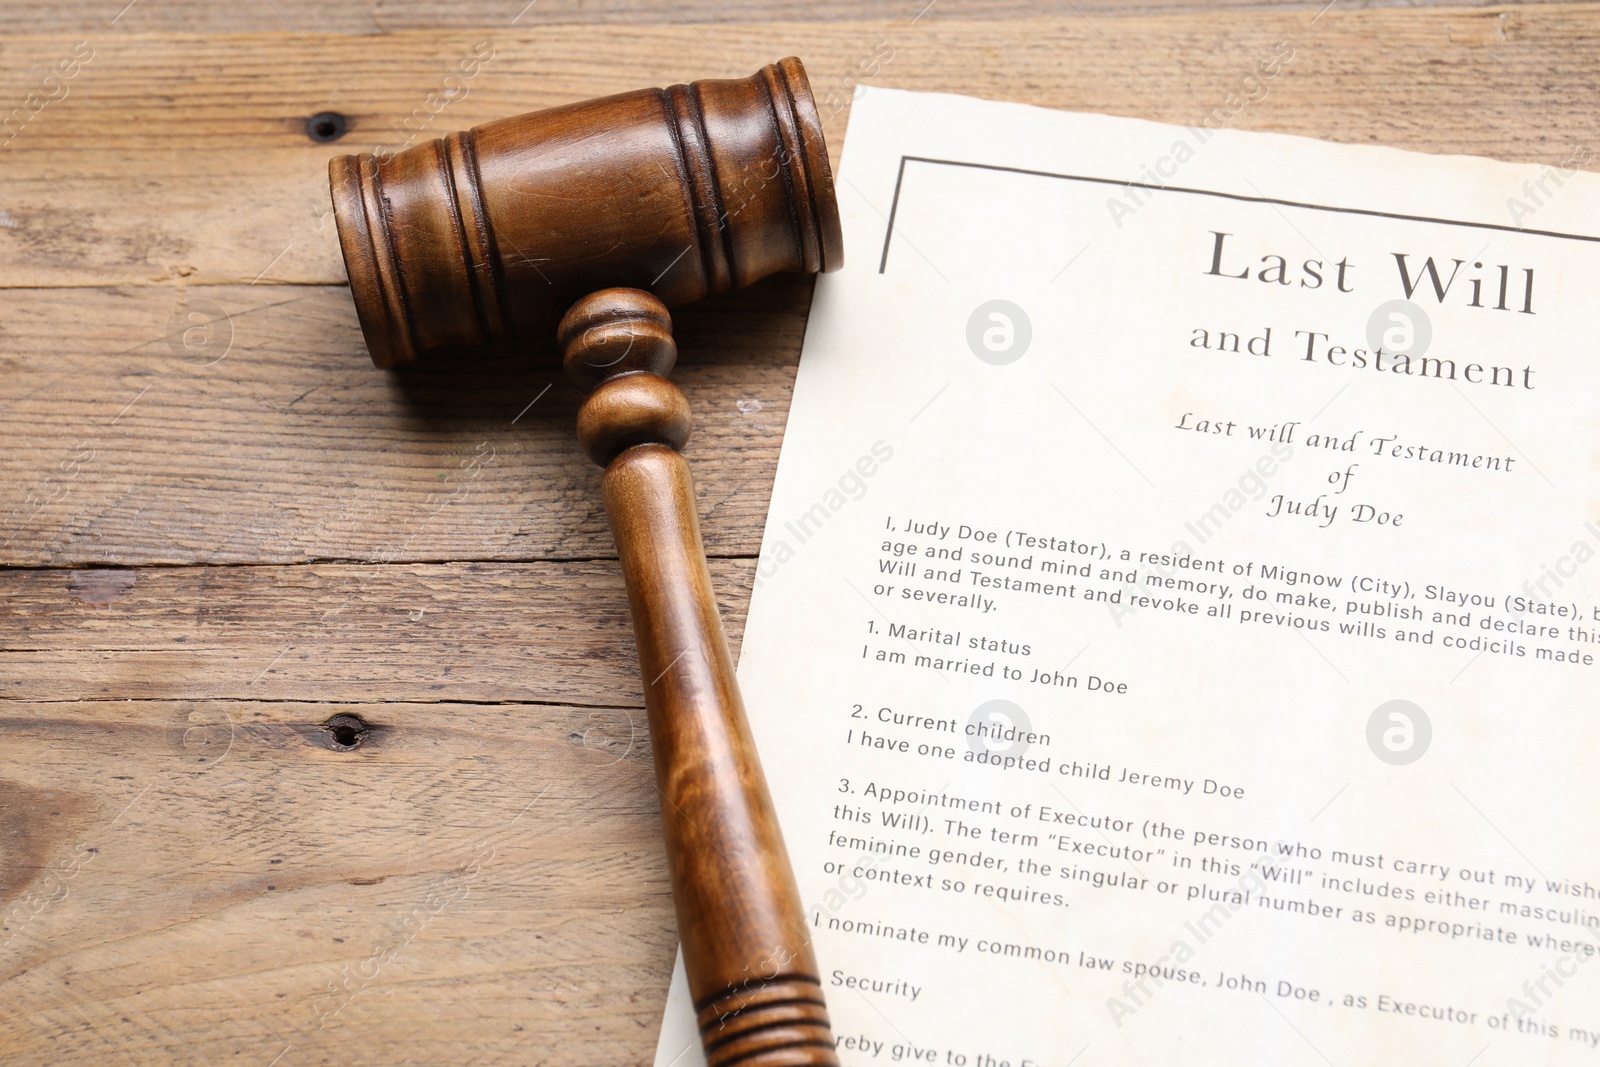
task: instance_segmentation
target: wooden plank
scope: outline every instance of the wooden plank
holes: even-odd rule
[[[0,571],[0,699],[32,701],[209,699],[341,701],[444,700],[543,702],[642,707],[642,694],[620,570],[615,562],[525,564],[337,565]],[[738,648],[755,565],[750,560],[715,560],[711,574],[731,643]]]
[[[1232,125],[1435,151],[1468,151],[1514,159],[1559,162],[1591,134],[1583,106],[1551,106],[1553,98],[1585,100],[1597,89],[1600,7],[1584,4],[1488,9],[1385,10],[1167,16],[803,23],[547,26],[532,30],[405,32],[376,37],[282,33],[229,36],[106,33],[89,41],[95,55],[65,87],[67,96],[30,115],[6,147],[0,193],[0,286],[285,282],[326,285],[342,279],[328,207],[324,165],[331,152],[401,144],[505,115],[640,85],[748,71],[785,53],[801,54],[809,65],[836,153],[855,82],[1003,97],[1049,106],[1194,123],[1239,94],[1260,59],[1287,39],[1296,53],[1265,97],[1233,116]],[[0,99],[22,101],[71,44],[57,35],[9,38]],[[448,106],[426,109],[448,72],[481,44],[494,52]],[[304,119],[328,108],[350,116],[353,129],[335,148],[308,140]]]
[[[7,756],[0,792],[0,1049],[9,1065],[152,1063],[350,1064],[463,1063],[619,1064],[649,1062],[675,943],[649,752],[625,709],[389,703],[361,709],[372,725],[357,748],[339,752],[320,728],[329,706],[239,701],[0,704],[0,748]]]
[[[0,564],[25,565],[485,559],[597,558],[614,554],[598,494],[600,470],[578,452],[573,429],[581,395],[544,358],[495,362],[397,377],[373,369],[363,349],[347,289],[264,285],[250,287],[0,290]],[[810,295],[810,280],[794,277],[685,310],[678,316],[682,363],[675,375],[692,404],[696,427],[688,450],[699,482],[705,543],[714,554],[754,554],[759,542]]]
[[[458,30],[574,24],[710,24],[782,21],[817,22],[935,18],[940,20],[1007,19],[1058,14],[1062,5],[1045,0],[834,0],[689,0],[631,0],[626,4],[599,5],[583,0],[397,0],[371,5],[328,4],[317,0],[278,0],[268,5],[228,5],[206,0],[165,0],[159,3],[119,0],[61,0],[47,5],[25,0],[0,0],[0,20],[16,33],[82,35],[88,30],[111,26],[128,33],[272,33],[295,29],[314,34],[386,34],[412,30]],[[1313,13],[1323,5],[1315,0],[1077,0],[1075,7],[1089,15],[1119,16],[1132,14],[1300,9]],[[1341,8],[1437,6],[1436,0],[1341,0]]]

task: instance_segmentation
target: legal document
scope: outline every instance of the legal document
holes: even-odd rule
[[[859,90],[838,177],[847,266],[818,280],[744,638],[739,678],[807,911],[842,1063],[1029,1067],[1145,1064],[1600,1064],[1600,183],[1575,145],[1560,166],[1519,165],[880,89]],[[663,1027],[657,1065],[702,1063],[680,967]]]

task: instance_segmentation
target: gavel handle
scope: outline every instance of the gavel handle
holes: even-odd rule
[[[668,858],[684,961],[709,1067],[837,1064],[826,1008],[794,878],[744,712],[702,547],[691,475],[686,460],[668,444],[642,444],[624,450],[606,468],[603,493],[627,585],[643,679]]]
[[[681,453],[691,428],[687,401],[666,376],[677,357],[667,310],[653,295],[639,290],[611,288],[583,298],[565,315],[558,336],[569,376],[594,390],[578,414],[578,436],[587,453],[605,468],[603,494],[626,582],[641,666],[669,869],[687,977],[708,1067],[839,1067],[802,905],[743,707],[703,551],[691,474]]]

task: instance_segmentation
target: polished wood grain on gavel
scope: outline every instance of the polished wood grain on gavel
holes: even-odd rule
[[[689,403],[667,377],[677,355],[667,308],[756,282],[774,272],[836,270],[843,260],[840,222],[818,115],[802,65],[789,57],[742,80],[715,80],[628,93],[494,122],[383,158],[347,155],[330,161],[332,197],[351,289],[372,360],[381,368],[480,346],[542,348],[555,335],[570,377],[592,391],[577,418],[580,446],[605,469],[603,492],[629,594],[646,697],[670,872],[687,974],[709,1067],[838,1064],[803,908],[749,730],[706,566],[690,472],[681,452],[690,433]]]

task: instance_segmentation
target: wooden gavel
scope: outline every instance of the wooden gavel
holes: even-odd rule
[[[365,154],[332,159],[329,184],[356,311],[372,358],[379,368],[479,346],[535,345],[555,333],[569,376],[592,392],[577,416],[579,443],[605,470],[603,493],[631,601],[683,957],[709,1067],[837,1065],[830,1025],[800,898],[743,708],[705,560],[690,472],[681,452],[691,429],[687,400],[666,378],[677,356],[667,309],[787,271],[831,271],[842,265],[842,234],[820,122],[803,66],[791,56],[743,80],[713,80],[633,92],[493,122],[380,159]]]

